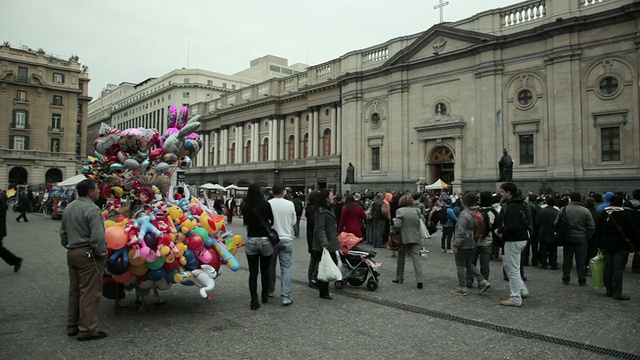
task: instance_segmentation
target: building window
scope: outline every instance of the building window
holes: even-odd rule
[[[229,152],[229,159],[228,163],[230,164],[234,164],[236,159],[236,143],[234,143],[236,142],[232,143]]]
[[[189,84],[190,82],[190,78],[184,78],[184,82],[185,84]]]
[[[270,71],[276,72],[280,72],[280,69],[282,68],[278,67],[280,66],[270,65]]]
[[[330,129],[326,129],[323,133],[323,147],[322,156],[330,156],[331,154],[331,131]]]
[[[78,114],[82,114],[83,110],[82,104],[80,103],[78,103],[77,106],[77,112]]]
[[[189,92],[183,92],[183,98],[189,98],[190,95]]]
[[[81,145],[80,143],[76,143],[75,150],[76,155],[81,155]]]
[[[528,164],[534,164],[534,134],[525,134],[523,135],[519,135],[520,165]]]
[[[52,138],[54,139],[51,139],[51,143],[50,152],[55,153],[59,153],[60,151],[60,139],[56,138]]]
[[[287,143],[288,149],[288,160],[293,160],[295,156],[295,137],[292,135],[291,135],[288,140],[288,145]]]
[[[381,167],[380,166],[380,147],[372,147],[371,150],[371,170],[374,171],[379,171]]]
[[[171,100],[171,94],[168,95],[168,100]]]
[[[60,73],[53,73],[53,82],[56,83],[64,83],[64,74]]]
[[[620,161],[620,127],[609,127],[605,128],[601,128],[602,148],[602,162],[615,161]]]
[[[234,84],[231,85],[232,90],[235,90],[236,89],[236,85]]]
[[[251,162],[251,141],[249,140],[246,145],[245,152],[245,162]]]
[[[379,114],[377,113],[373,113],[371,116],[371,124],[373,127],[377,127],[380,126],[381,122],[381,119]]]
[[[304,135],[302,144],[303,150],[302,158],[307,158],[308,156],[308,149],[309,137],[308,133],[305,133]]]
[[[63,106],[62,97],[63,96],[57,95],[53,95],[53,100],[52,105],[57,106]]]
[[[269,152],[268,148],[269,144],[269,139],[267,138],[265,138],[262,145],[262,161],[268,161],[269,156]]]
[[[443,102],[438,102],[435,107],[435,114],[436,116],[441,115],[447,115],[448,113],[448,109],[447,105]]]
[[[222,83],[222,87],[225,88],[227,88],[227,83]]]
[[[27,111],[18,110],[14,110],[14,121],[13,128],[20,129],[26,129],[27,127],[27,118],[28,114]]]
[[[213,85],[213,80],[207,80],[207,85],[209,86],[213,86],[214,84]]]
[[[12,147],[12,149],[17,150],[27,150],[28,147],[27,142],[27,138],[24,136],[13,136]]]
[[[600,81],[599,88],[601,94],[606,97],[614,95],[618,90],[619,86],[619,82],[616,78],[611,76],[607,76]]]
[[[517,97],[518,105],[523,108],[530,107],[528,106],[532,105],[533,99],[533,95],[532,91],[527,89],[523,89],[518,93]]]
[[[27,100],[27,92],[22,90],[18,90],[16,93],[16,101],[26,102]]]
[[[20,82],[28,82],[28,68],[26,67],[18,67],[17,81]]]
[[[61,128],[61,114],[52,114],[51,125],[51,129],[54,130],[60,130]]]

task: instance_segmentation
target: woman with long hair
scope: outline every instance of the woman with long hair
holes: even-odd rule
[[[318,261],[313,255],[313,245],[315,222],[315,215],[317,208],[317,199],[319,194],[319,190],[314,190],[309,194],[305,211],[305,216],[307,220],[306,232],[306,236],[308,247],[308,251],[310,255],[310,260],[308,270],[308,275],[309,287],[316,288],[317,286],[317,275]]]
[[[402,245],[398,251],[396,274],[396,279],[391,282],[402,284],[404,280],[404,269],[406,256],[409,255],[412,259],[417,286],[418,290],[423,288],[423,276],[422,265],[419,252],[421,244],[420,222],[424,222],[425,220],[419,209],[413,206],[413,200],[410,194],[406,194],[401,197],[398,203],[399,208],[397,209],[393,222],[393,229],[401,231],[402,237]]]
[[[337,223],[333,209],[333,205],[334,199],[332,191],[327,189],[322,189],[318,195],[318,206],[315,215],[315,228],[314,233],[312,255],[318,264],[321,260],[323,249],[328,250],[334,263],[338,262],[335,252],[340,249],[340,245],[337,236]],[[329,283],[318,280],[319,294],[320,298],[331,300],[332,298],[329,293]]]
[[[242,203],[242,209],[244,224],[247,228],[247,238],[245,242],[245,251],[249,268],[249,289],[251,297],[250,306],[251,310],[257,310],[260,306],[257,293],[257,281],[258,273],[261,274],[261,285],[262,303],[268,303],[268,292],[270,284],[269,277],[269,266],[274,249],[268,238],[268,227],[273,226],[273,213],[270,205],[265,199],[260,189],[257,185],[253,184],[248,187],[246,199]]]
[[[345,231],[344,232],[350,233],[359,238],[361,238],[365,235],[362,233],[363,221],[367,219],[367,215],[362,207],[355,199],[354,195],[346,195],[346,202],[342,209],[338,228],[339,232]]]

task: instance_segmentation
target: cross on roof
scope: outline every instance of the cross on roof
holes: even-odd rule
[[[445,6],[449,5],[449,2],[447,1],[439,0],[439,5],[434,6],[434,9],[439,9],[440,15],[440,19],[439,23],[441,23],[444,21],[443,18],[443,10]]]

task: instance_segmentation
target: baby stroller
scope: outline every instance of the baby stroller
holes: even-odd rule
[[[357,238],[352,234],[343,232],[338,237],[341,244],[340,258],[343,276],[342,280],[335,281],[334,285],[336,289],[342,289],[347,282],[353,286],[360,286],[366,283],[367,290],[374,291],[378,288],[378,278],[380,274],[377,270],[381,264],[375,261],[376,252],[364,249],[357,246],[362,240],[362,238]]]

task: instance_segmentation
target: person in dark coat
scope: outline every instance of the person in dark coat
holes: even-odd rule
[[[17,222],[20,222],[20,219],[23,218],[25,222],[29,221],[26,216],[26,212],[28,211],[31,204],[31,202],[28,197],[27,192],[28,191],[23,191],[19,197],[18,202],[18,211],[21,213],[16,219]]]
[[[604,254],[605,265],[604,272],[604,281],[606,289],[606,296],[611,297],[617,300],[630,300],[628,296],[622,293],[623,277],[623,272],[628,260],[630,251],[640,246],[638,239],[639,233],[637,225],[634,221],[633,215],[622,207],[623,203],[623,198],[618,195],[613,195],[610,199],[610,205],[603,210],[599,215],[597,223],[595,237],[599,244],[600,248]]]
[[[625,211],[627,211],[631,213],[634,219],[634,224],[640,224],[640,189],[635,189],[632,193],[632,199],[626,201],[624,204]],[[632,261],[632,273],[640,273],[640,247],[637,247]]]
[[[333,262],[337,264],[338,260],[335,252],[340,249],[340,244],[337,237],[337,221],[333,209],[333,204],[334,200],[332,190],[324,189],[318,194],[318,206],[315,215],[315,224],[312,251],[312,257],[315,257],[318,264],[322,257],[323,249],[327,249]],[[319,295],[321,299],[333,300],[329,293],[329,283],[318,280]]]
[[[0,192],[0,257],[10,266],[14,266],[14,272],[18,272],[20,270],[22,263],[22,258],[15,255],[3,246],[2,240],[7,236],[6,217],[7,212],[8,208],[7,201],[7,196],[5,191]]]
[[[548,197],[546,201],[547,206],[539,211],[536,219],[536,223],[538,227],[539,253],[539,264],[542,269],[547,269],[549,265],[552,270],[558,270],[557,249],[558,248],[554,234],[554,223],[559,211],[558,207],[556,205],[557,200],[553,197]]]
[[[317,282],[317,276],[318,264],[317,260],[313,255],[313,244],[315,224],[315,213],[317,209],[317,199],[319,194],[319,190],[314,190],[309,195],[307,201],[307,205],[305,209],[305,216],[307,220],[306,235],[309,255],[310,253],[310,260],[308,268],[308,275],[309,287],[316,288],[318,287]]]

